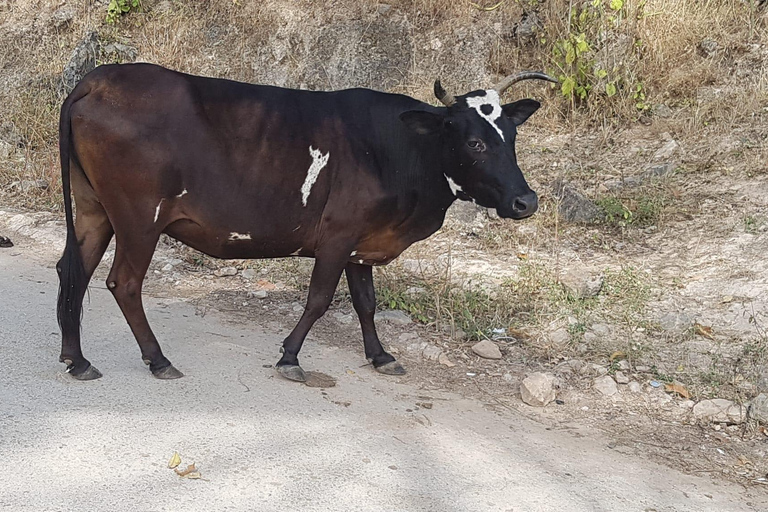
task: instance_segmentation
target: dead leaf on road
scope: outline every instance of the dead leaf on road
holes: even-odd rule
[[[174,453],[168,463],[168,468],[173,469],[177,467],[181,462],[181,458],[178,452],[174,452]]]
[[[197,471],[194,461],[192,464],[188,465],[188,467],[187,468],[183,470],[179,470],[179,468],[175,469],[176,474],[177,474],[182,477],[186,477],[191,474],[193,473],[197,473]],[[199,478],[199,474],[198,472],[198,477],[196,478]],[[196,477],[192,477],[190,478],[194,478]]]
[[[665,384],[665,391],[671,393],[675,393],[683,397],[683,398],[690,399],[690,394],[683,384],[673,383],[671,384]]]
[[[694,323],[694,333],[700,335],[711,340],[713,339],[713,331],[712,327],[702,325],[698,323]]]
[[[612,353],[610,357],[610,361],[626,359],[627,355],[625,352],[619,351],[615,351],[617,352]]]

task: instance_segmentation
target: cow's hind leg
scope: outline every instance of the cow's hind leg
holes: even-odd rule
[[[158,237],[142,237],[126,235],[121,236],[122,231],[116,229],[117,241],[115,259],[107,280],[107,286],[115,298],[139,345],[144,363],[148,365],[154,376],[160,379],[175,379],[183,376],[163,354],[156,338],[150,327],[143,308],[141,294],[143,281],[152,258]]]
[[[106,249],[113,235],[113,230],[106,213],[94,195],[92,189],[78,169],[74,168],[71,177],[77,208],[75,227],[77,246],[66,250],[57,267],[62,285],[60,300],[63,306],[79,315],[88,284]],[[75,323],[69,315],[61,315],[62,347],[59,360],[67,365],[67,372],[78,380],[92,380],[103,376],[82,354],[79,317]],[[79,250],[83,266],[73,273],[72,269],[78,266],[74,260],[75,255],[69,251]]]
[[[391,375],[405,375],[405,369],[397,362],[393,356],[385,351],[381,344],[375,328],[374,317],[376,305],[371,266],[348,263],[345,270],[354,308],[358,315],[362,331],[366,358],[372,363],[375,369],[381,373]]]
[[[283,355],[276,365],[278,372],[287,379],[302,382],[306,381],[306,376],[298,361],[298,354],[309,331],[313,324],[327,311],[347,260],[349,251],[345,250],[329,254],[318,253],[311,278],[307,302],[303,315],[296,326],[283,343]]]

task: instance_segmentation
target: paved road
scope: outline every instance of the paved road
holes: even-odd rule
[[[148,314],[168,356],[187,376],[177,381],[155,381],[141,362],[137,347],[110,294],[102,289],[92,289],[84,324],[86,356],[105,374],[99,381],[80,382],[70,379],[57,361],[59,340],[54,311],[56,292],[52,262],[36,264],[32,249],[0,249],[0,350],[4,370],[0,382],[0,509],[18,511],[124,510],[139,511],[274,511],[297,510],[320,511],[715,511],[768,510],[766,495],[756,490],[685,475],[650,462],[617,454],[597,439],[572,437],[513,415],[505,416],[485,410],[480,404],[454,395],[417,390],[360,366],[360,356],[314,342],[306,345],[305,366],[338,377],[338,386],[323,391],[283,380],[262,365],[275,362],[280,338],[256,325],[235,324],[223,316],[196,316],[192,307],[180,301],[146,299]],[[203,480],[183,480],[165,466],[174,450],[199,466]],[[428,393],[433,409],[415,409]]]

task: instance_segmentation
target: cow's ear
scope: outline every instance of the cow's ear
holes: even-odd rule
[[[502,108],[505,115],[508,118],[517,126],[523,124],[540,106],[540,102],[530,99],[524,99],[504,105]]]
[[[400,120],[411,130],[420,135],[425,135],[438,133],[443,129],[444,119],[441,115],[425,111],[415,111],[407,111],[400,114]]]

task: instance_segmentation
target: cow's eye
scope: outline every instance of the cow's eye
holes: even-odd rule
[[[485,149],[485,145],[482,140],[472,139],[467,142],[468,147],[476,151],[484,151]]]

